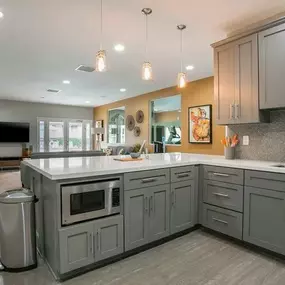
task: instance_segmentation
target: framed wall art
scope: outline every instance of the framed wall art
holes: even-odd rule
[[[202,105],[200,106],[189,107],[188,110],[188,125],[189,143],[202,144],[211,144],[212,142],[212,105]]]

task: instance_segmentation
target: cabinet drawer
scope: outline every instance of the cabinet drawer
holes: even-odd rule
[[[227,183],[215,181],[208,180],[204,180],[203,195],[203,201],[210,204],[236,211],[243,212],[243,186]]]
[[[245,171],[245,185],[259,188],[268,189],[285,192],[285,174],[267,172],[255,171]]]
[[[204,179],[212,180],[216,181],[225,182],[243,185],[244,170],[231,168],[218,167],[214,166],[204,166]]]
[[[216,231],[238,239],[242,239],[242,219],[243,215],[240,213],[235,212],[230,210],[223,209],[205,204],[203,204],[203,225],[206,227]]]
[[[146,187],[159,185],[166,184],[170,182],[170,170],[168,169],[159,169],[157,170],[144,171],[138,172],[128,173],[124,175],[124,189],[126,190],[137,189],[142,187]]]
[[[194,177],[194,166],[182,166],[184,167],[179,167],[171,168],[171,182],[178,182],[187,180],[195,178]]]

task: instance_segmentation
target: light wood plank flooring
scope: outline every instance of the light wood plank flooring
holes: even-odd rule
[[[130,257],[121,261],[64,282],[63,285],[147,285],[250,285],[285,285],[285,263],[264,255],[257,253],[224,239],[200,230],[198,230],[157,247]],[[0,285],[51,285],[58,284],[53,279],[45,265],[41,264],[37,269],[27,272],[14,274],[10,273],[0,273]]]

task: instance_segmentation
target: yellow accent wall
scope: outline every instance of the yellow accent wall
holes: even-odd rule
[[[223,147],[220,142],[224,134],[224,127],[215,125],[214,89],[214,78],[212,77],[207,78],[195,81],[189,83],[185,89],[179,89],[176,87],[172,87],[145,94],[94,108],[94,120],[104,120],[105,133],[107,134],[107,130],[108,110],[119,107],[125,106],[125,115],[131,115],[135,116],[137,110],[143,110],[145,117],[143,124],[137,124],[141,129],[141,133],[140,137],[134,137],[133,132],[126,130],[126,145],[132,145],[136,143],[140,143],[146,138],[150,152],[152,148],[149,144],[149,126],[150,120],[149,105],[149,101],[155,99],[181,94],[181,114],[180,112],[182,142],[181,146],[167,146],[167,152],[182,152],[208,154],[216,154],[223,155]],[[188,141],[188,108],[192,106],[204,105],[207,104],[213,104],[213,126],[212,131],[213,143],[205,145],[203,144],[190,144]]]

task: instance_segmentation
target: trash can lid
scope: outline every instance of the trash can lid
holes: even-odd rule
[[[19,188],[21,189],[16,189],[7,191],[1,194],[0,195],[0,203],[15,203],[30,202],[34,200],[35,198],[35,197],[34,193],[30,190],[23,188]]]

